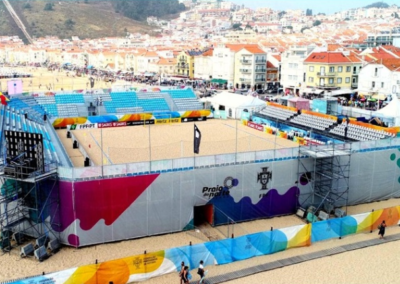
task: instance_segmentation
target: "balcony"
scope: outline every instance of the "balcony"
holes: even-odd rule
[[[256,68],[255,71],[257,73],[265,73],[267,71],[266,68]]]
[[[358,88],[358,83],[351,83],[351,87],[354,88]]]
[[[255,82],[264,82],[267,80],[264,78],[255,78]]]
[[[353,71],[352,76],[359,76],[359,73],[358,72],[354,72]]]
[[[322,89],[332,88],[336,88],[338,86],[335,84],[326,84],[322,85],[318,85],[315,87]]]
[[[246,59],[242,59],[241,61],[240,59],[240,63],[241,63],[245,65],[249,64],[249,65],[253,63],[251,61]]]
[[[319,72],[318,71],[317,76],[322,77],[336,77],[337,75],[337,73],[335,72]]]
[[[188,65],[183,63],[183,64],[178,63],[177,66],[177,68],[184,69],[189,69],[189,66]]]
[[[240,69],[239,71],[242,73],[251,73],[251,70],[249,69]]]
[[[250,78],[240,78],[238,79],[242,82],[249,82],[250,84],[251,80]]]
[[[254,61],[256,62],[254,63],[259,64],[266,63],[266,59],[259,59]]]

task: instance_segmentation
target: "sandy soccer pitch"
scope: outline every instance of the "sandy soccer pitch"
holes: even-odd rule
[[[102,165],[101,145],[103,145],[103,155],[108,156],[113,164],[118,164],[179,158],[184,157],[193,157],[193,145],[194,127],[193,123],[181,123],[177,124],[141,126],[114,128],[79,130],[74,130],[73,134],[88,154],[90,159],[97,165]],[[255,130],[243,125],[236,121],[215,119],[196,123],[202,134],[199,156],[203,156],[243,152],[248,152],[298,147],[297,143]],[[72,147],[72,139],[64,139],[67,130],[57,130],[61,138],[68,153]],[[77,161],[76,167],[83,167],[83,159],[74,157],[73,161]]]

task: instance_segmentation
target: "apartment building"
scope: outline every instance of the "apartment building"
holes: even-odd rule
[[[259,47],[255,44],[250,45],[240,44],[218,44],[214,49],[212,59],[212,77],[214,81],[221,83],[226,84],[228,88],[233,88],[234,84],[235,70],[235,54],[239,51],[244,47]]]
[[[359,60],[355,57],[351,58],[349,52],[313,52],[305,59],[304,64],[306,71],[306,78],[305,76],[307,86],[320,88],[321,89],[351,89],[353,85],[355,87],[357,86],[352,84],[352,78],[358,76],[357,67],[361,66],[361,60]],[[357,74],[353,74],[354,66]]]
[[[265,89],[266,79],[266,62],[267,54],[263,50],[258,47],[250,46],[251,47],[246,46],[239,51],[235,54],[235,61],[234,84],[235,88],[244,89],[244,88],[249,89],[257,90],[258,89]]]
[[[198,50],[193,50],[189,51],[183,50],[185,51],[181,51],[177,57],[176,74],[176,75],[192,79],[194,78],[195,70],[195,68],[194,57],[199,55],[203,52]]]

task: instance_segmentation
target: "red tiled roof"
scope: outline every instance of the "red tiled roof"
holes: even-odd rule
[[[245,46],[244,49],[245,49],[251,53],[256,54],[265,53],[264,51],[257,46],[252,47],[254,46],[252,46],[248,47],[250,46]]]
[[[314,52],[313,54],[312,52],[304,62],[307,63],[333,63],[331,64],[338,63],[347,63],[352,62],[341,52]]]
[[[279,54],[280,55],[276,54],[278,55],[271,55],[278,60],[280,63],[281,59],[281,55]]]
[[[383,65],[387,68],[392,71],[394,71],[400,68],[400,59],[396,58],[391,58],[387,59],[383,59],[381,63]]]
[[[276,66],[269,61],[267,61],[266,67],[270,69],[277,68],[277,66]]]

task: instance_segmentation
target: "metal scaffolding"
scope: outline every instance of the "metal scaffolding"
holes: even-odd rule
[[[23,179],[5,175],[4,172],[0,173],[0,182],[1,186],[0,199],[0,231],[1,235],[0,247],[4,252],[8,252],[13,248],[33,239],[37,239],[46,235],[50,239],[59,239],[60,218],[59,213],[59,189],[56,171],[53,171],[42,175]]]
[[[336,208],[344,207],[346,213],[347,209],[349,188],[351,152],[351,143],[345,143],[341,144],[336,144],[312,146],[303,146],[299,147],[299,158],[298,163],[299,183],[309,183],[311,187],[311,192],[299,196],[300,206],[305,209],[310,208],[309,212],[315,215],[321,210],[329,214]]]

